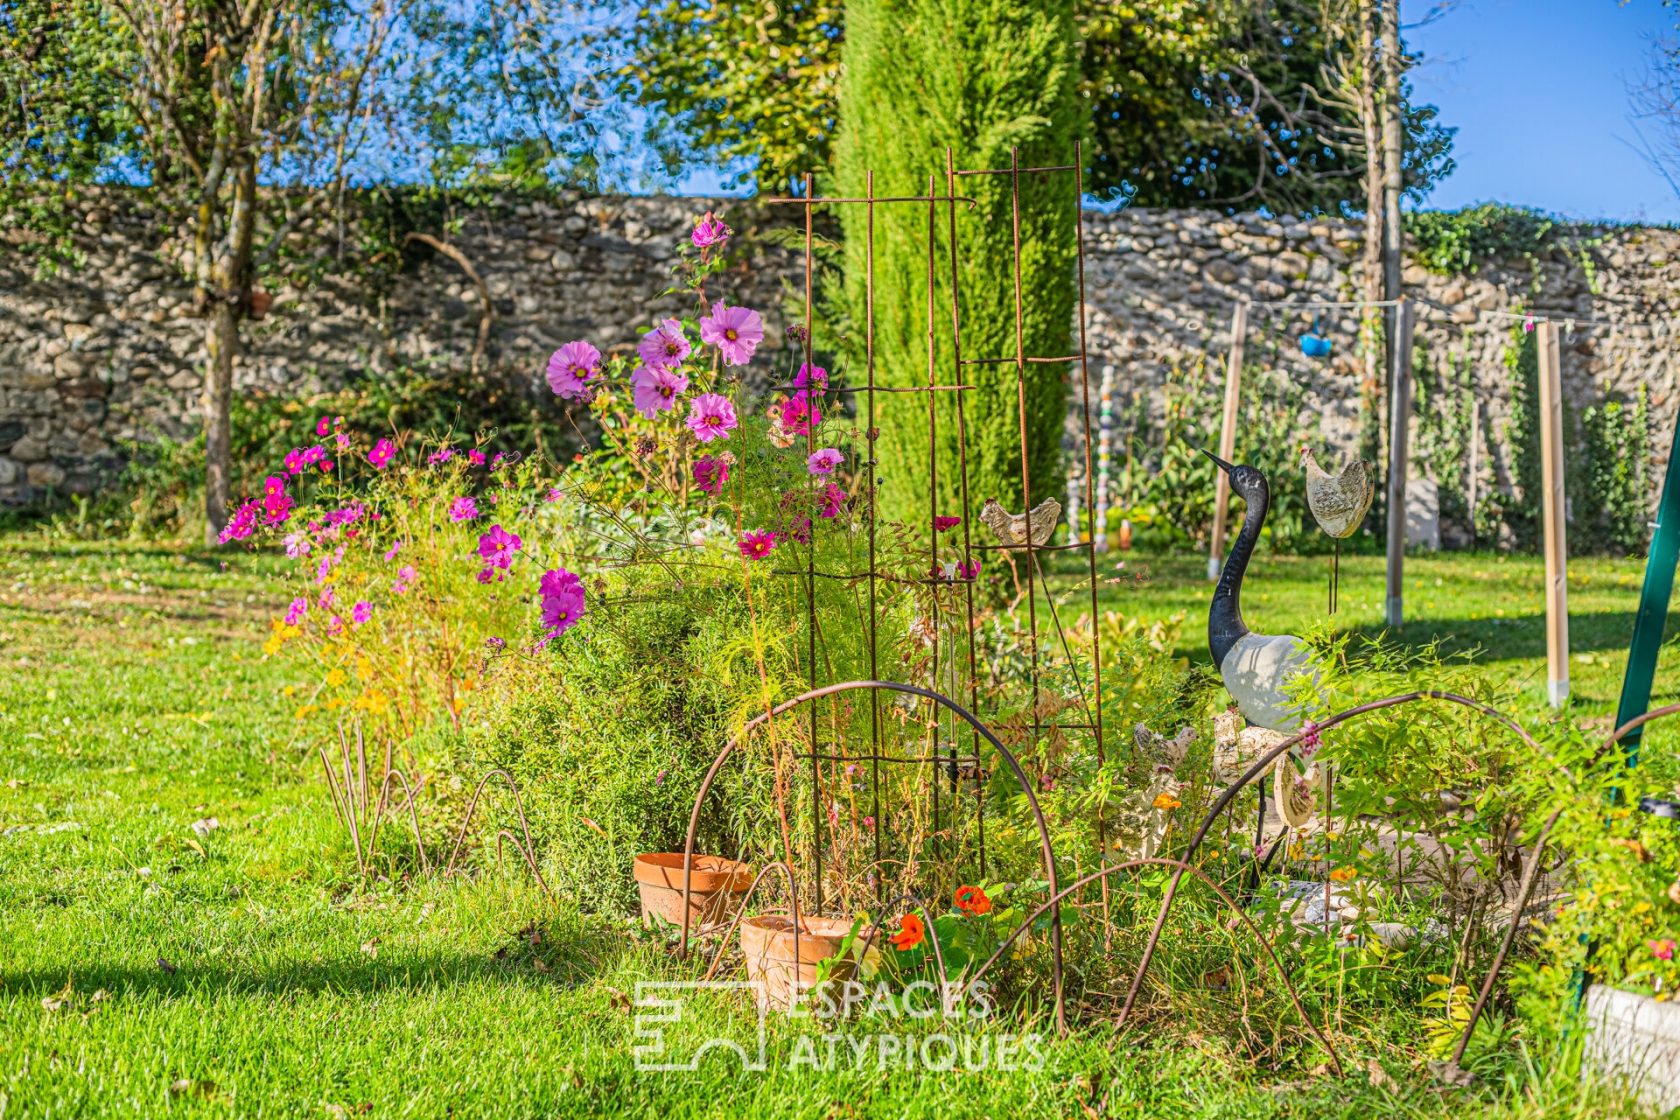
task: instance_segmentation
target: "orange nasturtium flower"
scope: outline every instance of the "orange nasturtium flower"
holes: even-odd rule
[[[1163,791],[1154,798],[1153,805],[1155,809],[1168,811],[1175,810],[1182,806],[1182,802],[1171,794]]]
[[[1330,872],[1330,877],[1333,881],[1340,882],[1348,882],[1357,876],[1358,872],[1356,868],[1352,867],[1338,867]]]
[[[960,911],[977,916],[987,915],[992,910],[992,902],[980,886],[970,885],[961,887],[955,892],[954,905]]]
[[[907,951],[921,944],[925,938],[925,926],[920,916],[914,913],[908,913],[900,918],[900,930],[892,935],[890,939],[897,951]]]

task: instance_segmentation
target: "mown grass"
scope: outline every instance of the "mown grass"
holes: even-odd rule
[[[280,567],[270,558],[127,546],[69,545],[17,537],[0,549],[0,1118],[110,1115],[499,1117],[565,1115],[880,1117],[1005,1115],[1267,1117],[1626,1115],[1621,1102],[1587,1092],[1566,1061],[1514,1051],[1473,1089],[1437,1088],[1420,1063],[1385,1058],[1374,1074],[1356,1040],[1343,1040],[1352,1073],[1342,1080],[1314,1072],[1306,1054],[1284,1075],[1257,1068],[1228,1040],[1163,1024],[1117,1037],[1100,1023],[1047,1046],[1044,1068],[1030,1072],[786,1068],[792,1028],[772,1024],[771,1071],[745,1074],[730,1060],[707,1061],[696,1074],[637,1072],[632,998],[638,981],[695,974],[629,932],[625,921],[549,905],[520,872],[487,866],[477,877],[361,885],[304,746],[293,742],[283,677],[257,650],[263,626],[280,602],[267,580]],[[1414,563],[1427,618],[1431,587],[1454,640],[1479,642],[1525,671],[1533,660],[1531,564],[1449,558]],[[1619,618],[1637,594],[1637,564],[1581,565],[1582,664],[1576,692],[1588,704],[1614,703]],[[1198,652],[1201,562],[1151,560],[1149,582],[1106,587],[1105,600],[1132,613],[1186,612],[1185,653]],[[1323,590],[1314,561],[1268,561],[1256,576],[1248,606],[1255,625],[1276,630],[1309,622]],[[728,999],[706,999],[675,1039],[689,1044],[709,1034],[748,1038],[754,1018]],[[1344,572],[1343,616],[1359,624],[1376,616],[1364,560]],[[190,825],[213,815],[221,826],[201,838]]]

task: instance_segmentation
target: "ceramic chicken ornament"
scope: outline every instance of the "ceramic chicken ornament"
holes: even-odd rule
[[[1026,548],[1030,524],[1032,548],[1046,545],[1058,522],[1062,506],[1054,499],[1046,499],[1027,514],[1011,514],[994,498],[989,498],[982,507],[979,516],[1006,549]]]
[[[1301,456],[1306,476],[1306,496],[1308,506],[1319,526],[1336,541],[1329,590],[1329,612],[1333,614],[1337,608],[1340,541],[1354,534],[1363,522],[1373,501],[1375,492],[1375,471],[1370,461],[1358,459],[1348,463],[1334,476],[1319,465],[1310,446],[1302,446]]]

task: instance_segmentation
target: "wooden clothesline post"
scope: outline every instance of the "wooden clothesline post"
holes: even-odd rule
[[[1240,408],[1240,393],[1249,303],[1242,299],[1234,307],[1226,379],[1223,417],[1218,455],[1227,462],[1235,462],[1234,447]],[[1208,580],[1218,580],[1223,561],[1230,493],[1229,481],[1224,471],[1215,469],[1216,495],[1208,567]]]
[[[1545,565],[1547,629],[1548,699],[1553,707],[1562,707],[1569,697],[1566,514],[1562,442],[1563,434],[1563,404],[1561,390],[1561,356],[1557,323],[1548,320],[1537,323],[1537,355],[1540,409],[1543,532]]]
[[[1387,511],[1386,624],[1391,630],[1403,626],[1403,567],[1407,523],[1406,496],[1409,449],[1409,425],[1412,408],[1412,349],[1414,314],[1412,300],[1401,297],[1393,310],[1394,330],[1391,339],[1394,375],[1390,396],[1390,427]]]

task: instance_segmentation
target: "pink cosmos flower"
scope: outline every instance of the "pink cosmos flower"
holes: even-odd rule
[[[234,540],[244,540],[249,538],[254,531],[259,505],[254,501],[247,501],[240,506],[219,534],[218,540],[224,544]]]
[[[716,393],[707,393],[694,398],[690,404],[690,411],[686,424],[701,443],[708,443],[717,438],[728,438],[728,433],[739,425],[734,407],[728,398]]]
[[[351,441],[347,434],[341,431],[334,434],[335,444],[338,450],[342,452],[350,449]]]
[[[287,535],[284,540],[286,555],[290,558],[300,558],[308,555],[313,547],[308,533],[302,530],[297,530]]]
[[[733,232],[722,220],[717,218],[712,211],[707,211],[696,223],[691,235],[691,241],[695,247],[704,250],[724,244]]]
[[[413,585],[417,578],[417,571],[411,565],[404,565],[398,572],[392,584],[392,591],[397,594],[405,594]]]
[[[483,466],[486,461],[486,457],[482,451],[478,448],[468,449],[467,456],[470,463],[476,466]]]
[[[301,453],[300,463],[304,466],[313,466],[321,463],[325,457],[325,449],[322,445],[318,444],[312,446]]]
[[[328,459],[323,459],[320,465],[321,472],[325,474],[330,474],[334,468],[334,464],[332,460]]]
[[[317,600],[317,606],[323,609],[329,609],[333,606],[335,598],[335,594],[333,586],[327,585],[320,593]]]
[[[381,438],[369,452],[367,456],[369,463],[377,469],[383,469],[387,466],[394,455],[396,448],[392,441],[387,438]]]
[[[835,448],[822,448],[809,455],[807,461],[808,471],[814,475],[829,475],[844,462],[844,455]]]
[[[384,560],[388,562],[394,560],[400,551],[403,545],[403,541],[398,538],[384,554]]]
[[[284,489],[284,479],[280,476],[270,476],[267,482],[266,492],[263,504],[264,522],[269,525],[281,524],[289,519],[293,506],[293,501]]]
[[[488,567],[507,569],[511,565],[515,553],[522,548],[522,540],[518,535],[506,532],[498,522],[479,538],[478,553],[485,560]]]
[[[675,369],[688,357],[692,349],[679,320],[668,318],[645,334],[638,344],[638,352],[644,365],[650,369]]]
[[[579,340],[566,343],[552,355],[547,365],[547,379],[552,391],[564,399],[580,399],[587,395],[591,384],[601,373],[601,355],[597,348],[587,342]]]
[[[825,484],[820,496],[819,516],[826,519],[835,519],[844,510],[847,503],[848,497],[845,491],[830,481]]]
[[[315,431],[318,437],[325,437],[331,429],[331,418],[327,416],[322,416],[318,421]]]
[[[545,501],[551,503],[560,501],[564,496],[563,491],[557,487],[549,489],[545,495]]]
[[[577,624],[586,612],[584,589],[578,576],[562,568],[545,572],[539,583],[542,624],[546,631],[544,645]]]
[[[811,538],[812,524],[810,517],[796,516],[787,521],[785,525],[785,536],[799,544],[808,544]]]
[[[370,620],[373,608],[370,602],[363,600],[356,602],[353,606],[351,614],[352,622],[358,626],[364,624]]]
[[[802,363],[793,381],[794,386],[803,388],[814,386],[819,392],[827,390],[828,385],[828,374],[825,368],[806,363]]]
[[[305,453],[303,449],[295,447],[285,455],[283,462],[284,469],[288,475],[295,476],[301,473],[307,464],[304,457]]]
[[[330,636],[336,637],[342,634],[344,630],[344,622],[341,616],[334,614],[329,619],[327,627],[327,631]]]
[[[1677,943],[1672,939],[1665,939],[1649,941],[1648,945],[1654,957],[1664,961],[1673,961]]]
[[[960,578],[971,581],[977,578],[981,569],[980,559],[976,558],[968,562],[958,564],[957,572]]]
[[[475,578],[479,583],[487,585],[492,582],[499,581],[505,578],[505,573],[486,564],[476,573]]]
[[[960,517],[948,516],[936,516],[933,521],[934,530],[939,533],[945,532],[960,525],[962,520]]]
[[[427,458],[428,465],[441,465],[450,461],[454,453],[452,449],[446,446],[432,453]]]
[[[726,365],[735,366],[747,364],[764,335],[761,318],[757,312],[746,307],[728,306],[720,301],[713,306],[711,314],[700,323],[702,341],[719,349]]]
[[[762,559],[776,547],[777,536],[774,532],[764,531],[754,531],[744,534],[738,541],[738,548],[742,556],[750,560]]]
[[[875,818],[872,816],[865,816],[863,819],[863,824],[866,829],[873,829],[875,825]]]
[[[464,496],[456,499],[451,505],[448,514],[452,522],[470,521],[476,518],[479,514],[476,502],[471,496]]]
[[[807,390],[799,390],[780,405],[780,418],[782,426],[785,430],[797,435],[805,435],[822,422],[821,412],[812,401]]]
[[[293,599],[285,616],[284,620],[287,625],[295,626],[299,624],[308,611],[309,603],[306,597],[300,596]]]
[[[669,410],[674,406],[677,395],[685,391],[688,386],[688,378],[673,368],[640,367],[630,377],[633,405],[642,416],[651,419],[661,412]]]
[[[702,457],[693,463],[693,477],[698,488],[704,493],[714,496],[720,492],[722,484],[729,479],[729,463],[721,458]]]

